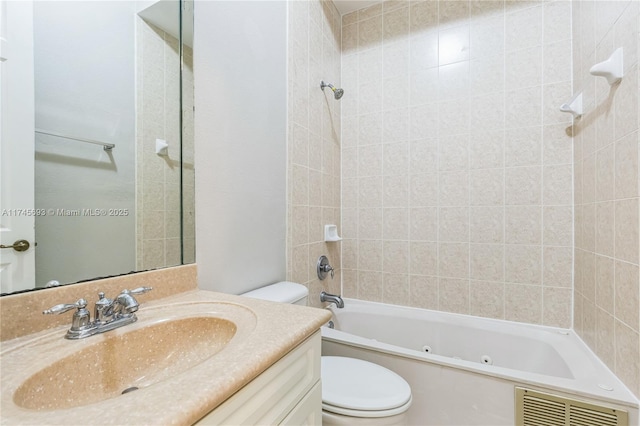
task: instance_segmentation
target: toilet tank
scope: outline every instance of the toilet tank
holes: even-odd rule
[[[243,296],[252,298],[277,302],[307,306],[308,290],[305,286],[297,283],[283,281],[241,294]]]

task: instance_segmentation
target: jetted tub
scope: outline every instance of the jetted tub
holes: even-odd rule
[[[367,360],[389,368],[404,377],[412,387],[414,402],[409,412],[410,423],[418,425],[514,425],[515,386],[624,410],[629,413],[629,425],[638,425],[638,400],[593,353],[572,330],[540,326],[349,299],[344,299],[346,308],[338,309],[331,304],[333,328],[322,327],[323,355],[346,356]]]

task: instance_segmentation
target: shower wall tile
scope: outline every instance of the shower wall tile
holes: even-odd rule
[[[542,288],[534,285],[507,284],[505,287],[505,319],[513,321],[532,323],[542,323],[542,318],[543,301],[542,294]]]
[[[410,291],[409,282],[409,276],[405,274],[391,274],[385,273],[383,276],[383,301],[386,303],[401,305],[408,305],[410,298],[409,289]]]
[[[310,0],[289,2],[288,68],[289,72],[288,162],[287,241],[287,279],[307,286],[310,292],[309,305],[320,306],[319,293],[323,290],[333,293],[341,293],[340,282],[355,282],[352,286],[346,285],[342,293],[346,296],[357,297],[357,269],[360,262],[364,266],[373,266],[376,260],[382,263],[382,252],[375,244],[363,243],[357,239],[360,234],[374,243],[382,238],[382,211],[377,205],[367,206],[358,203],[359,192],[365,184],[358,177],[379,177],[382,171],[382,146],[358,148],[361,135],[371,142],[376,138],[373,134],[360,135],[358,128],[358,97],[346,96],[340,101],[334,100],[331,90],[319,91],[320,80],[341,88],[341,51],[357,50],[359,39],[358,29],[360,22],[357,12],[341,17],[331,1]],[[371,10],[371,21],[364,24],[363,40],[372,42],[382,37],[381,12],[375,13]],[[316,264],[319,255],[326,255],[336,272],[334,279],[318,280],[316,272]],[[324,242],[324,224],[337,224],[339,233],[345,239],[341,242]],[[358,82],[358,58],[354,57],[353,75],[344,75],[344,81]],[[379,93],[370,89],[376,84],[369,80],[362,88],[363,95],[376,97]],[[378,298],[382,299],[382,279],[370,286]],[[341,126],[341,114],[345,116],[346,127]],[[358,223],[375,225],[359,229]],[[345,217],[345,225],[341,226],[341,217]]]
[[[439,224],[438,237],[439,241],[452,242],[469,242],[469,207],[441,207],[439,210]]]
[[[382,238],[385,240],[395,240],[408,241],[409,231],[409,210],[406,208],[390,208],[382,210],[383,224],[383,231]]]
[[[417,307],[427,309],[437,309],[438,303],[438,285],[437,278],[432,276],[410,275],[409,282],[409,286],[410,298],[408,306]]]
[[[602,309],[597,309],[595,313],[596,335],[595,335],[597,351],[596,353],[605,364],[611,369],[615,369],[615,360],[613,357],[614,353],[605,349],[605,348],[613,346],[615,344],[614,323],[614,317]]]
[[[548,206],[543,208],[543,242],[545,245],[558,246],[570,246],[572,243],[572,235],[573,211],[571,206]]]
[[[477,280],[492,281],[497,282],[504,281],[504,246],[496,244],[470,244],[470,277]]]
[[[432,30],[434,27],[437,28],[438,20],[438,2],[432,1],[424,1],[422,2],[411,2],[410,17],[410,33],[413,34],[419,33],[425,30]]]
[[[640,359],[640,339],[637,331],[632,329],[620,320],[615,320],[614,336],[616,348],[615,353],[615,371],[619,378],[632,390],[640,388],[640,368],[638,365],[638,359]]]
[[[470,209],[470,241],[477,243],[504,243],[504,206],[472,206]]]
[[[342,133],[342,207],[342,226],[352,239],[343,278],[359,280],[343,283],[343,290],[350,289],[363,299],[382,299],[389,302],[496,318],[571,327],[573,243],[573,155],[570,117],[555,112],[571,93],[572,32],[570,2],[441,1],[380,3],[342,18],[342,83],[344,87]],[[638,180],[626,155],[634,149],[630,140],[606,159],[612,188],[617,174],[623,181]],[[374,284],[362,281],[364,272],[378,271],[385,277]],[[617,159],[625,167],[615,175],[613,165]],[[633,235],[622,243],[625,249],[633,243]],[[632,216],[633,210],[628,207],[619,213]],[[632,27],[627,23],[622,32],[628,35]],[[370,296],[366,289],[382,287]],[[596,181],[593,172],[593,197],[595,201]]]
[[[543,250],[543,282],[544,286],[557,287],[562,288],[562,287],[571,289],[573,266],[573,251],[571,247],[562,247],[546,246]]]
[[[575,92],[583,91],[585,114],[571,129],[575,137],[574,173],[576,254],[573,316],[576,330],[594,351],[636,395],[640,397],[640,305],[640,285],[637,271],[640,263],[639,242],[638,196],[639,110],[638,96],[640,85],[638,66],[640,15],[640,5],[633,1],[574,1],[573,16],[573,87]],[[587,72],[592,64],[607,59],[616,47],[624,47],[624,77],[619,84],[610,87],[603,78],[595,78]]]
[[[470,179],[470,198],[469,203],[474,206],[500,206],[504,204],[504,169],[482,169],[478,170],[472,170],[469,175]]]
[[[471,169],[490,168],[502,168],[504,164],[505,133],[503,129],[484,130],[480,130],[472,128],[470,132],[470,143],[469,150],[470,154],[469,163]]]
[[[479,316],[483,317],[500,319],[504,318],[504,282],[498,282],[476,281],[470,280],[470,311],[471,315]]]
[[[450,312],[466,314],[470,310],[469,288],[470,288],[469,281],[470,280],[464,279],[440,278],[438,288],[439,295],[438,300],[438,304],[441,309]]]
[[[545,287],[543,290],[543,323],[553,326],[560,327],[564,324],[571,321],[572,309],[571,303],[572,299],[572,289],[568,288],[563,288]]]
[[[637,290],[638,284],[638,266],[620,261],[616,261],[615,266],[615,291],[614,289],[615,299],[614,301],[615,305],[614,310],[617,318],[635,331],[639,331],[638,326],[639,323],[640,309],[639,295]]]
[[[410,209],[410,224],[409,233],[406,237],[413,241],[438,241],[438,207],[419,207]]]
[[[505,253],[505,281],[509,283],[540,285],[542,276],[541,265],[542,267],[541,247],[537,245],[515,245],[511,246],[507,246],[507,250]]]

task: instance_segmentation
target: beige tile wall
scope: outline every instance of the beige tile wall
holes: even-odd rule
[[[310,289],[309,305],[320,306],[319,295],[323,289],[335,293],[340,293],[340,243],[324,243],[324,224],[340,224],[340,183],[341,179],[340,150],[340,102],[335,100],[328,88],[326,93],[320,90],[320,81],[324,80],[340,88],[340,15],[331,1],[307,0],[287,2],[289,10],[288,62],[288,123],[288,186],[287,279],[304,284]],[[331,264],[337,271],[335,278],[321,281],[317,278],[316,265],[318,257],[323,254],[327,255]]]
[[[145,270],[181,264],[180,187],[180,60],[178,39],[137,17],[137,81],[136,136],[137,140],[136,201],[136,231],[137,253],[136,270]],[[184,154],[185,166],[183,188],[185,196],[184,203],[185,224],[184,229],[185,263],[195,262],[195,249],[193,144],[193,92],[186,90],[183,101],[184,115]],[[193,85],[192,61],[193,57],[191,48],[185,47],[185,64],[183,71],[185,86]],[[169,143],[169,157],[160,156],[155,153],[155,138],[164,139]]]
[[[639,215],[638,153],[639,141],[639,52],[640,4],[636,1],[576,1],[573,5],[573,70],[574,90],[583,92],[585,114],[574,126],[575,149],[574,153],[575,217],[575,272],[574,327],[582,338],[636,395],[640,397],[640,354]],[[591,76],[588,71],[593,64],[606,60],[617,47],[623,47],[625,76],[618,85],[609,86],[605,79]]]
[[[571,6],[569,1],[388,1],[342,16],[342,84],[345,90],[342,106],[342,175],[343,291],[346,296],[473,315],[565,327],[571,326],[573,240],[572,173],[572,138],[566,133],[572,118],[557,109],[571,94]]]

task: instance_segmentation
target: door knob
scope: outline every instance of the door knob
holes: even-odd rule
[[[26,240],[18,240],[13,243],[13,245],[0,245],[0,248],[4,249],[5,248],[12,248],[16,251],[20,252],[27,251],[30,247],[30,243]]]

